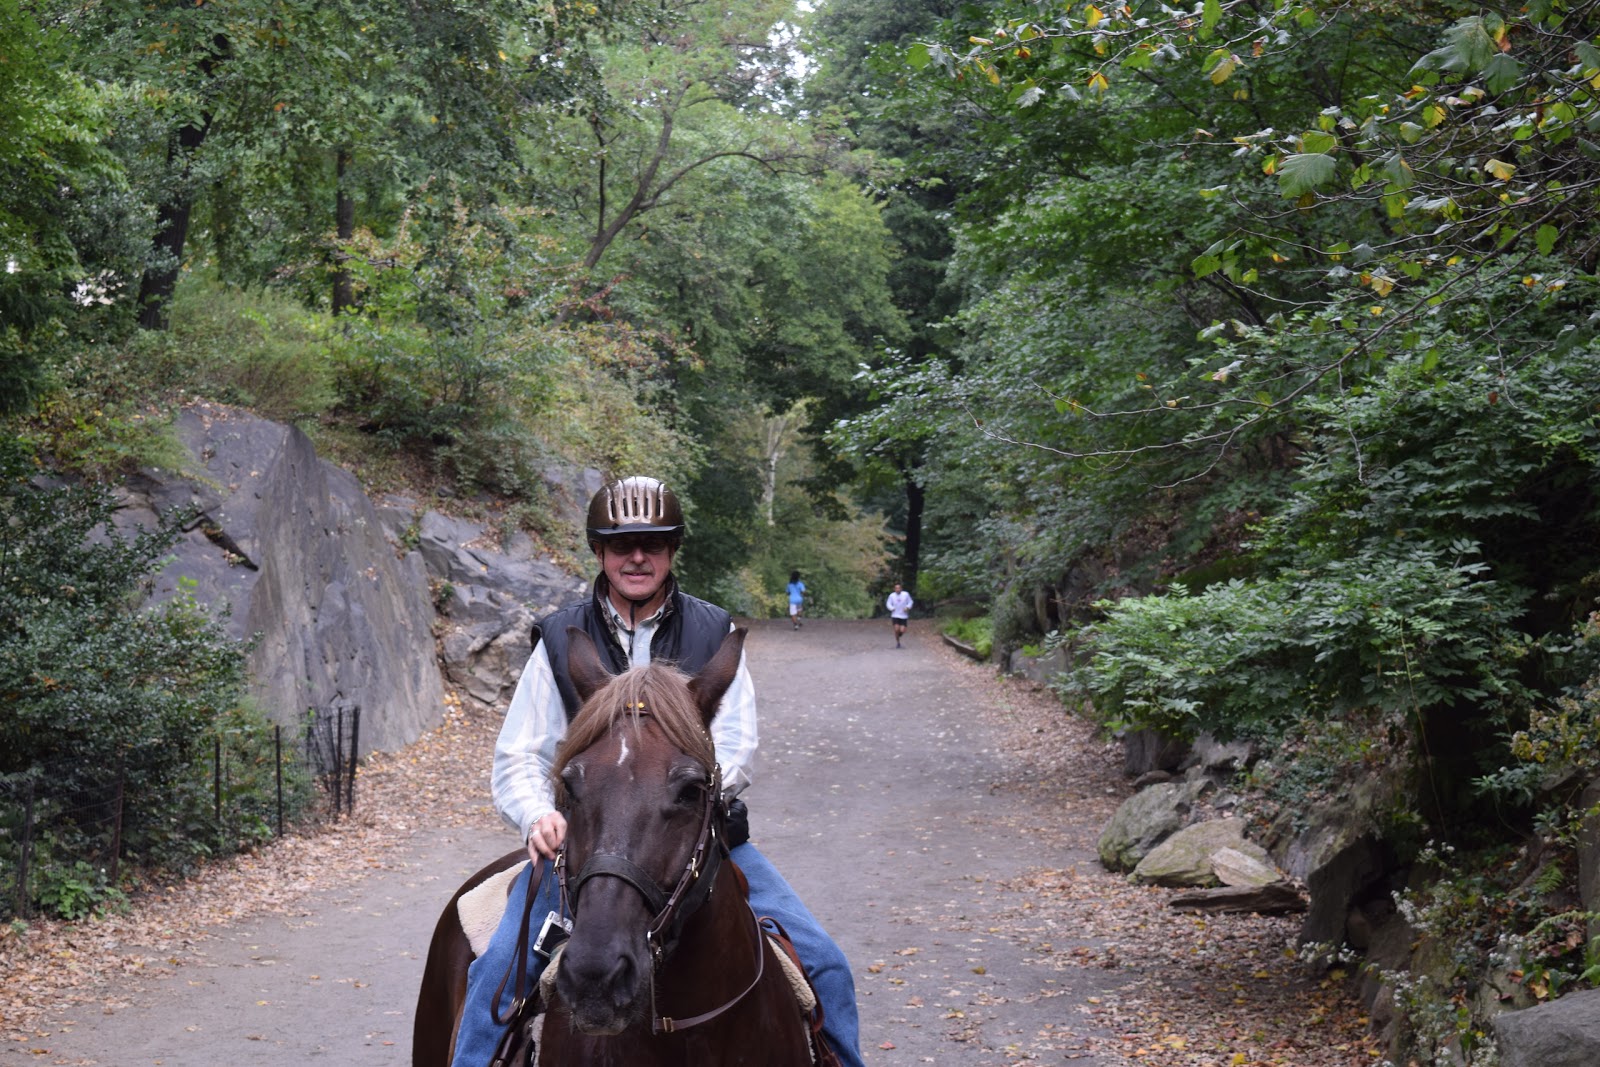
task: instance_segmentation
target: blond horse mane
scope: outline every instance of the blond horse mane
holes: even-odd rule
[[[623,723],[638,733],[644,720],[656,722],[669,744],[702,762],[709,771],[715,762],[715,750],[688,685],[689,677],[671,666],[654,663],[620,673],[585,702],[571,723],[550,772],[559,807],[567,802],[561,775],[568,763]]]

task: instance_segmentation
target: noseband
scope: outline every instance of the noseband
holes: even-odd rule
[[[566,877],[565,848],[558,855],[556,867],[568,913],[574,915],[582,887],[592,878],[606,876],[617,878],[634,888],[645,900],[653,916],[646,933],[654,967],[658,967],[676,944],[685,922],[709,897],[719,868],[727,850],[718,833],[722,808],[720,766],[714,766],[707,782],[699,832],[688,862],[674,887],[669,891],[664,889],[645,871],[626,857],[616,853],[595,853],[570,883]]]

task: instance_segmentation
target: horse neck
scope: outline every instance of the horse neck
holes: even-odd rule
[[[687,919],[674,951],[663,963],[657,977],[657,993],[663,1013],[699,1013],[738,994],[747,987],[755,976],[759,944],[755,919],[746,900],[743,880],[730,862],[724,861],[719,868],[713,890],[704,904]]]

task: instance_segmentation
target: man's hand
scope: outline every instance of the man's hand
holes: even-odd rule
[[[530,858],[536,862],[542,857],[553,859],[564,841],[567,824],[565,818],[558,812],[551,812],[541,817],[530,830],[527,845]]]

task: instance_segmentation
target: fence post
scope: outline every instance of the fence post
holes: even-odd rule
[[[343,781],[341,776],[343,769],[343,735],[344,709],[341,704],[336,710],[334,734],[332,741],[333,755],[332,778],[335,815],[336,819],[342,816]]]
[[[118,881],[121,841],[123,822],[125,794],[125,761],[119,757],[117,765],[117,775],[114,805],[109,878],[112,886],[116,886]]]
[[[353,814],[354,804],[354,790],[357,765],[359,729],[361,714],[361,708],[358,703],[352,707],[352,723],[347,784],[347,797],[346,808],[349,813]]]
[[[29,914],[28,875],[33,832],[35,784],[30,779],[24,801],[24,812],[19,862],[17,912],[20,918],[26,919]]]
[[[283,800],[281,724],[274,724],[275,770],[276,798],[276,826],[277,836],[281,838],[283,834]]]
[[[214,737],[214,818],[216,827],[217,843],[219,851],[223,840],[222,819],[222,784],[221,763],[222,755],[220,735]]]

